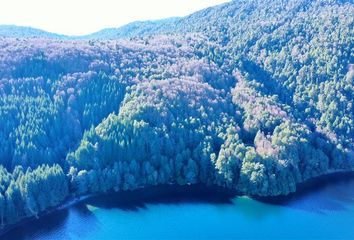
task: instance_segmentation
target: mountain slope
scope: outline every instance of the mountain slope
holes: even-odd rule
[[[66,38],[66,36],[48,32],[39,29],[28,27],[19,26],[11,25],[0,25],[0,37],[4,37],[23,38],[50,38],[61,39]]]
[[[184,18],[159,22],[135,23],[122,29],[98,33],[97,37],[107,40],[78,39],[6,38],[0,41],[0,145],[0,210],[5,224],[10,224],[59,204],[68,197],[100,192],[132,190],[142,187],[163,184],[190,184],[199,183],[220,185],[248,195],[263,196],[286,195],[296,190],[298,184],[315,177],[333,172],[354,170],[354,1],[266,0],[240,0],[203,10]],[[126,36],[130,39],[110,39]]]
[[[141,37],[151,35],[155,35],[161,31],[160,28],[167,28],[167,26],[171,25],[180,18],[169,18],[167,19],[151,21],[137,21],[123,26],[119,28],[112,28],[104,29],[95,33],[88,35],[83,36],[78,38],[87,39],[118,39],[136,37]]]

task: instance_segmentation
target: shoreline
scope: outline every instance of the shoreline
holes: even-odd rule
[[[301,182],[296,185],[296,191],[288,194],[289,195],[267,196],[251,196],[252,199],[266,203],[278,205],[283,204],[307,194],[308,194],[315,189],[318,189],[329,184],[333,184],[337,182],[341,182],[345,181],[347,177],[354,179],[354,169],[349,169],[345,170],[331,170],[324,174],[312,177],[305,180]]]
[[[273,196],[249,196],[240,194],[237,190],[228,189],[217,185],[208,185],[200,183],[189,185],[182,185],[168,184],[156,186],[140,187],[134,190],[129,191],[120,191],[116,192],[112,190],[105,193],[98,193],[88,194],[77,197],[70,197],[62,204],[47,210],[41,213],[36,217],[34,216],[23,219],[17,223],[0,228],[0,238],[13,230],[31,222],[49,215],[58,211],[66,210],[73,206],[86,201],[95,201],[95,199],[103,198],[108,196],[113,198],[118,196],[119,198],[123,195],[127,196],[139,202],[144,202],[144,200],[157,197],[157,195],[161,195],[161,189],[167,190],[167,195],[165,191],[163,199],[169,196],[188,192],[193,193],[193,191],[189,191],[191,188],[202,189],[203,194],[209,191],[213,191],[218,193],[223,197],[227,197],[231,199],[235,197],[245,196],[255,200],[271,204],[281,204],[285,202],[290,201],[297,197],[310,193],[312,190],[333,182],[331,180],[335,179],[334,182],[341,181],[345,181],[344,177],[349,176],[354,179],[354,169],[349,169],[347,170],[333,170],[329,171],[325,174],[313,177],[305,180],[297,185],[296,191],[287,195]],[[136,195],[143,195],[143,199],[138,199]],[[208,194],[204,194],[204,197],[208,197]]]
[[[94,197],[100,194],[98,194],[89,194],[84,196],[76,197],[70,197],[64,202],[58,206],[54,207],[51,208],[46,210],[41,213],[37,214],[37,217],[35,216],[24,218],[18,222],[14,224],[12,224],[8,226],[0,227],[0,237],[1,237],[7,233],[23,225],[31,222],[34,220],[39,219],[46,216],[58,211],[65,210],[91,197]]]

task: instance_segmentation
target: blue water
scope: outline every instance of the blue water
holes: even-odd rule
[[[154,189],[151,193],[144,191],[97,198],[79,204],[67,210],[62,210],[27,224],[7,234],[3,239],[78,239],[83,240],[96,239],[354,239],[354,178],[335,180],[307,187],[291,198],[272,200],[272,202],[257,201],[244,197],[236,197],[220,193],[221,190],[207,189],[200,187],[178,189],[170,188]]]

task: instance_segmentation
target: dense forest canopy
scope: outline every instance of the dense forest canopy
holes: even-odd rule
[[[238,0],[203,10],[186,17],[154,22],[134,23],[122,29],[111,29],[79,39],[30,31],[22,31],[15,27],[0,28],[0,152],[0,220],[2,226],[15,223],[26,217],[35,216],[47,209],[57,206],[70,197],[86,194],[135,189],[158,184],[187,184],[202,183],[223,186],[247,195],[268,196],[285,195],[295,191],[298,184],[308,179],[335,171],[354,170],[354,1],[328,0],[324,1],[296,0]]]

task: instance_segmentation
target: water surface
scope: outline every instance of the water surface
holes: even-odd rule
[[[7,234],[3,239],[71,239],[75,240],[108,239],[354,239],[354,177],[350,175],[342,175],[317,181],[304,187],[296,194],[287,198],[254,200],[246,197],[237,197],[218,188],[206,188],[202,186],[176,187],[161,187],[140,191],[93,198],[68,209],[59,211],[27,224]]]

